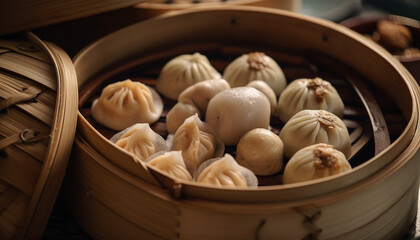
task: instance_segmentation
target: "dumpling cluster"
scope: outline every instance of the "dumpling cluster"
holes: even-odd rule
[[[197,113],[200,118],[205,116],[208,105],[210,101],[216,94],[225,90],[230,89],[230,86],[225,79],[215,79],[211,80],[206,80],[195,84],[182,91],[178,98],[178,101],[172,109],[168,113],[166,121],[167,130],[170,134],[174,133],[183,122],[187,118]]]
[[[202,184],[220,187],[258,187],[258,176],[267,176],[279,174],[284,170],[283,184],[309,180],[331,175],[352,169],[347,160],[351,155],[351,146],[349,133],[342,119],[344,114],[344,104],[335,88],[327,81],[320,78],[306,79],[296,79],[286,86],[286,81],[282,70],[272,58],[260,52],[253,52],[239,57],[226,67],[223,77],[213,68],[207,58],[199,53],[182,55],[171,60],[163,68],[156,83],[157,90],[165,97],[177,101],[166,115],[166,129],[168,134],[166,140],[150,128],[150,124],[162,115],[162,101],[158,94],[143,84],[128,80],[110,85],[104,89],[99,99],[95,101],[92,107],[92,114],[97,121],[115,130],[126,129],[112,136],[111,141],[146,163],[150,167],[163,174],[180,181],[192,181]],[[273,132],[270,125],[271,118],[279,118],[284,124],[279,134]],[[283,163],[283,156],[290,159],[285,167]]]
[[[178,128],[173,137],[172,149],[174,150],[181,151],[188,170],[193,176],[196,170],[202,162],[209,159],[222,156],[224,152],[224,145],[216,136],[212,128],[207,124],[201,121],[198,115],[193,115],[185,120],[183,124]]]
[[[91,111],[91,113],[94,119],[105,126],[114,130],[122,130],[137,123],[152,123],[158,120],[162,113],[163,109],[163,103],[161,97],[157,94],[155,90],[139,82],[134,82],[129,79],[111,84],[104,88],[99,98],[93,101]]]

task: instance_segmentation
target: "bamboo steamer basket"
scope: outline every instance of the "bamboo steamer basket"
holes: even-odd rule
[[[12,39],[0,39],[0,105],[1,109],[0,118],[0,204],[1,208],[0,217],[0,239],[40,239],[46,226],[66,170],[76,129],[77,107],[78,97],[76,75],[72,62],[65,52],[53,44],[43,42],[30,32],[25,37]]]
[[[355,32],[331,22],[284,11],[252,7],[231,6],[222,8],[201,8],[166,14],[122,29],[95,42],[80,52],[74,59],[79,85],[79,110],[77,131],[67,189],[69,203],[76,221],[91,236],[96,239],[297,239],[396,239],[405,233],[414,219],[417,207],[419,162],[419,132],[418,125],[419,91],[417,83],[404,67],[387,52]],[[219,71],[234,57],[252,50],[263,50],[270,53],[282,66],[288,79],[303,75],[331,73],[342,80],[335,83],[342,86],[339,94],[347,95],[345,121],[353,136],[351,164],[355,167],[350,172],[318,180],[286,185],[281,184],[281,176],[261,180],[264,186],[253,189],[214,188],[194,183],[176,181],[148,167],[107,140],[113,133],[95,123],[89,115],[89,104],[107,83],[129,76],[153,86],[155,78],[164,63],[179,54],[199,51],[206,54]],[[157,131],[164,129],[164,113],[160,122],[151,126]]]

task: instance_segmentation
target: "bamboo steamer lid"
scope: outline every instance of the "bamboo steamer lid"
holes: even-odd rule
[[[32,33],[27,33],[26,36],[13,39],[5,38],[0,40],[0,151],[0,205],[2,210],[0,214],[0,239],[40,239],[46,226],[65,173],[75,133],[76,124],[78,91],[75,71],[71,60],[63,50],[53,44],[43,42]]]

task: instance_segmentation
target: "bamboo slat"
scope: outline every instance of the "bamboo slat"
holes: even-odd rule
[[[24,153],[18,150],[13,150],[15,151],[10,151],[10,155],[6,159],[2,159],[0,166],[0,175],[3,180],[13,185],[23,192],[28,196],[32,195],[38,178],[42,167],[42,163],[35,159],[30,155]],[[8,150],[15,147],[11,146]]]
[[[16,200],[20,193],[18,190],[13,187],[9,187],[6,191],[2,192],[1,196],[0,197],[0,209],[6,209],[12,202]]]
[[[26,89],[29,87],[35,87],[40,93],[33,98],[25,102],[27,104],[17,104],[16,106],[24,111],[28,114],[39,120],[45,124],[50,126],[54,112],[55,98],[55,92],[51,90],[46,90],[45,88],[35,84],[35,83],[23,78],[16,76],[12,76],[9,74],[0,72],[0,82],[2,87],[0,87],[0,93],[3,98],[7,99],[7,98],[15,96],[20,93],[22,89]]]
[[[28,204],[30,200],[28,196],[24,194],[20,194],[13,203],[12,202],[6,210],[2,212],[2,217],[8,221],[9,222],[16,226],[18,226],[22,216],[23,216],[25,209],[25,208]]]
[[[41,123],[35,121],[32,117],[27,115],[22,112],[15,109],[9,109],[8,113],[0,115],[0,120],[3,122],[0,126],[0,136],[4,137],[9,136],[20,133],[25,129],[29,128],[36,131],[39,131],[42,136],[45,136],[45,140],[40,143],[42,144],[18,144],[17,147],[18,148],[42,162],[44,161],[45,153],[47,148],[48,138],[49,132],[49,128]],[[15,120],[19,118],[19,122]]]
[[[23,194],[20,194],[19,197],[4,210],[2,212],[0,216],[0,236],[4,239],[10,239],[14,237],[18,228],[19,223],[27,206],[29,202],[29,198]]]
[[[53,90],[56,90],[56,83],[53,66],[41,61],[37,61],[30,57],[20,54],[13,52],[1,54],[0,57],[0,68],[5,69],[8,71],[24,76],[37,82]]]
[[[41,52],[38,46],[25,40],[15,39],[0,39],[0,48],[6,50],[10,52],[14,52],[33,58],[46,63],[50,62],[48,57],[45,53]]]

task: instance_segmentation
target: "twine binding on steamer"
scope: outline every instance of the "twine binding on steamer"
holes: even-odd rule
[[[315,240],[319,239],[319,235],[321,234],[322,230],[322,229],[317,226],[316,223],[317,220],[320,219],[322,212],[318,207],[308,207],[310,208],[304,207],[306,208],[295,208],[295,210],[301,214],[304,218],[302,222],[302,223],[306,229],[308,229],[309,233],[304,237],[303,236],[302,240]]]
[[[0,140],[0,156],[2,157],[6,157],[8,156],[6,152],[5,153],[5,148],[6,148],[11,145],[19,142],[23,144],[29,144],[36,143],[42,140],[43,139],[48,137],[48,135],[43,135],[39,133],[41,132],[28,129],[25,129],[18,133]]]
[[[9,107],[13,105],[27,101],[34,100],[44,91],[44,89],[40,89],[33,86],[27,88],[23,88],[21,92],[11,97],[4,99],[0,99],[0,111],[3,111]]]

